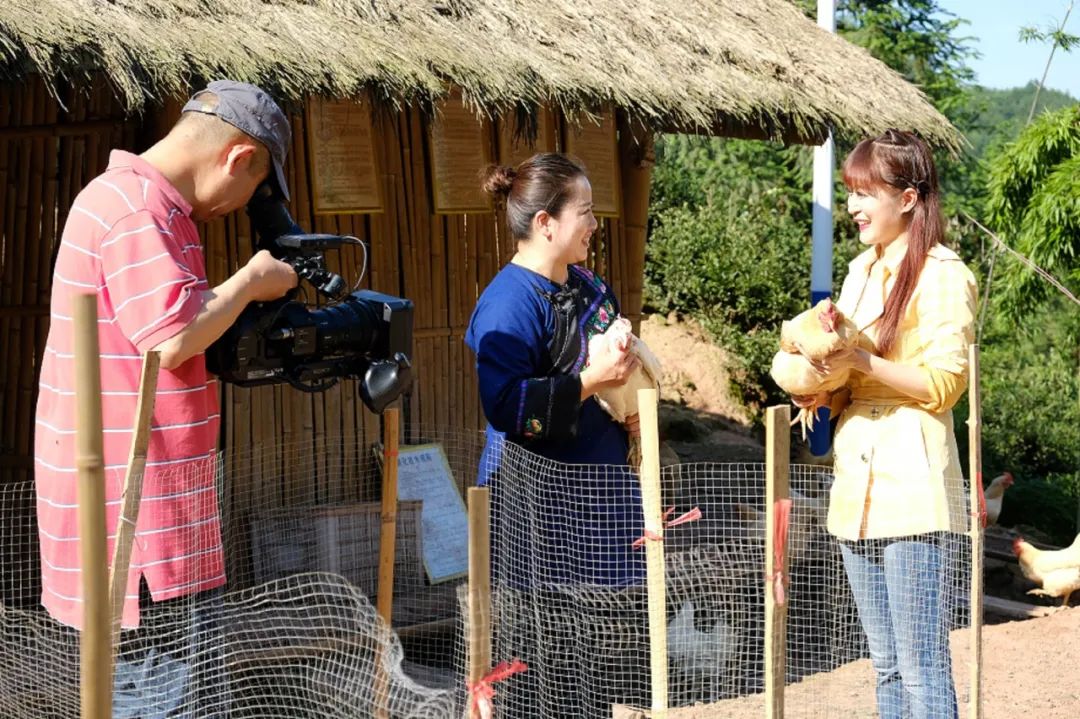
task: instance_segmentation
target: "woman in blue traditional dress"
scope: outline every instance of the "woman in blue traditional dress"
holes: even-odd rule
[[[489,423],[478,483],[492,488],[492,560],[495,585],[505,603],[500,612],[496,652],[520,652],[530,667],[527,675],[507,681],[532,690],[502,703],[503,716],[611,716],[606,680],[588,669],[589,662],[602,663],[589,625],[595,613],[584,615],[583,596],[597,599],[593,609],[607,616],[610,591],[643,583],[645,554],[631,545],[644,531],[638,478],[627,468],[628,432],[637,432],[636,416],[625,427],[615,421],[596,403],[597,390],[625,383],[637,365],[633,355],[608,347],[590,356],[588,339],[605,331],[619,313],[619,305],[607,283],[577,263],[585,262],[597,223],[593,215],[591,186],[582,167],[563,155],[543,152],[514,168],[493,165],[486,172],[484,188],[503,204],[517,253],[484,290],[472,315],[465,341],[475,354],[482,405]]]

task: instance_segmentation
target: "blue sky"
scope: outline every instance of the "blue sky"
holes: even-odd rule
[[[1006,88],[1022,86],[1041,77],[1049,52],[1049,45],[1040,43],[1021,43],[1018,38],[1019,29],[1026,25],[1045,26],[1062,18],[1069,0],[939,0],[939,7],[971,22],[961,28],[959,34],[973,38],[969,44],[979,51],[981,58],[969,60],[969,65],[976,71],[978,84],[993,88]],[[1047,87],[1067,92],[1080,100],[1080,47],[1068,54],[1059,49],[1055,54],[1046,83]],[[1066,31],[1080,36],[1080,1],[1069,16]]]

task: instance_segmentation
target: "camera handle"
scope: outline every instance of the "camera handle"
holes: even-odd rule
[[[329,234],[305,234],[285,234],[276,238],[273,243],[283,252],[281,258],[292,266],[299,276],[309,282],[324,296],[333,300],[341,300],[348,292],[348,287],[341,276],[326,269],[323,251],[330,249],[337,249],[346,244],[360,244],[365,250],[365,270],[367,249],[360,240],[354,237]]]
[[[292,266],[299,277],[307,281],[317,289],[320,294],[332,300],[341,300],[348,292],[347,285],[341,276],[326,269],[322,255],[314,254],[294,256],[284,260]]]

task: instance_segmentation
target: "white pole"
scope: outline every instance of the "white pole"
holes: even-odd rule
[[[812,305],[832,295],[833,201],[834,147],[831,129],[824,143],[814,149],[813,179],[811,290]],[[819,410],[818,420],[810,437],[811,452],[819,457],[829,451],[829,439],[828,408]],[[836,0],[817,0],[817,24],[832,34],[836,31],[835,11]]]
[[[814,149],[813,181],[812,246],[811,287],[812,299],[814,303],[832,295],[833,194],[834,148],[832,135],[830,130],[826,141]],[[831,33],[836,33],[835,0],[818,0],[817,11],[817,21],[819,26]]]

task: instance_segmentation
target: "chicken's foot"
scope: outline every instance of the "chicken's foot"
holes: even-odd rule
[[[798,423],[801,428],[801,433],[803,441],[807,441],[807,432],[812,431],[814,423],[814,416],[815,412],[810,410],[809,408],[803,407],[796,416],[790,423],[791,427]]]

